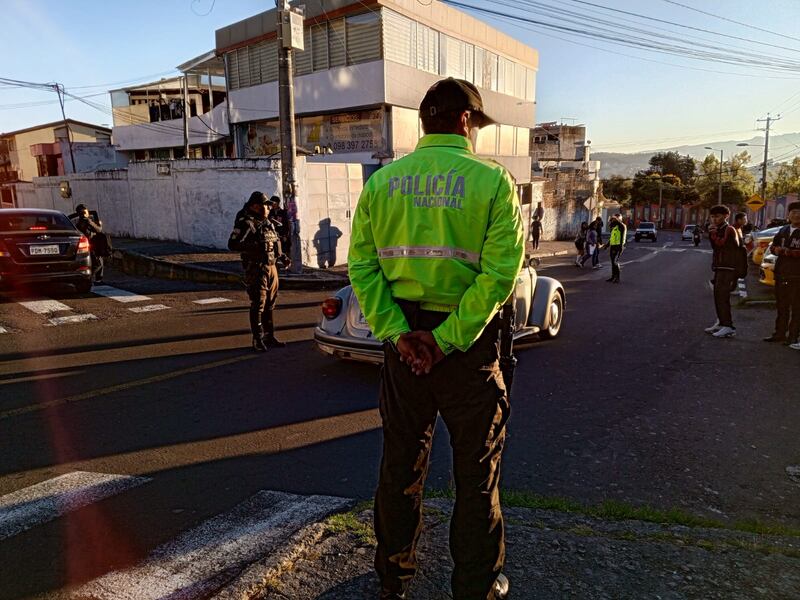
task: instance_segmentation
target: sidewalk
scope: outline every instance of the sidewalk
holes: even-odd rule
[[[113,266],[128,274],[169,279],[177,279],[220,284],[240,284],[243,273],[239,253],[191,245],[180,242],[126,238],[113,238],[114,254],[111,261]],[[303,266],[303,274],[281,273],[280,280],[282,289],[336,289],[349,283],[345,266],[338,266],[328,270]],[[575,248],[571,241],[542,241],[538,250],[533,251],[530,241],[526,245],[526,250],[532,257],[540,259],[571,254]]]
[[[573,506],[558,510],[505,506],[507,553],[505,571],[511,581],[511,600],[543,600],[567,598],[599,599],[767,599],[800,597],[800,531],[782,531],[780,535],[767,535],[718,527],[686,517],[686,523],[645,509],[634,515],[648,520],[626,519],[620,507],[600,507],[582,512]],[[254,569],[215,598],[241,598],[265,600],[347,600],[378,597],[378,583],[372,566],[375,549],[371,508],[367,503],[347,513],[337,515],[306,529],[292,551],[284,552],[284,560],[257,575]],[[447,545],[452,502],[444,498],[425,501],[425,524],[419,547],[419,570],[409,594],[409,600],[450,600],[449,578],[453,567]]]
[[[112,260],[113,266],[129,274],[168,279],[178,279],[208,283],[240,285],[243,274],[239,253],[211,248],[190,245],[179,242],[155,240],[144,240],[128,238],[113,238],[114,253]],[[335,289],[348,284],[346,273],[303,267],[303,274],[281,273],[280,284],[283,289]]]

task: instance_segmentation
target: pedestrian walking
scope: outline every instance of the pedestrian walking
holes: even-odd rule
[[[626,244],[627,229],[622,220],[621,215],[617,214],[612,217],[609,222],[610,226],[610,235],[608,244],[612,271],[612,276],[606,281],[614,283],[620,283],[620,270],[619,261]]]
[[[709,228],[709,238],[713,249],[712,268],[714,276],[712,281],[717,321],[714,325],[705,329],[706,332],[718,338],[731,337],[735,335],[737,329],[733,326],[730,297],[731,286],[736,280],[736,268],[740,245],[740,241],[736,230],[728,223],[729,209],[723,205],[716,205],[710,209],[711,226]]]
[[[595,252],[597,251],[598,242],[597,241],[598,237],[596,228],[597,228],[596,222],[592,222],[588,227],[586,235],[584,254],[580,261],[579,266],[582,268],[586,262],[590,260],[594,261]]]
[[[509,580],[502,574],[505,552],[504,529],[499,497],[500,464],[510,406],[498,359],[499,307],[511,296],[524,256],[524,237],[519,204],[512,177],[499,163],[475,156],[473,142],[480,127],[494,122],[485,115],[479,90],[469,82],[450,78],[434,83],[421,102],[420,117],[424,134],[414,152],[376,171],[365,184],[354,218],[349,256],[349,274],[356,296],[376,338],[384,341],[384,359],[379,400],[383,426],[383,455],[375,501],[376,565],[383,600],[402,599],[417,568],[416,546],[420,532],[423,491],[437,414],[441,416],[450,433],[456,496],[450,531],[450,549],[454,563],[451,583],[454,600],[493,600],[507,597]]]
[[[538,250],[539,248],[540,237],[543,229],[541,221],[539,215],[534,215],[533,219],[530,225],[530,237],[532,242],[533,250]]]
[[[92,219],[89,209],[83,204],[78,204],[75,208],[75,212],[68,218],[75,219],[75,227],[84,235],[88,238],[90,247],[90,256],[92,271],[92,277],[93,283],[99,285],[103,284],[104,278],[104,257],[102,252],[98,252],[97,245],[95,239],[102,231],[102,223],[99,219],[96,221]]]
[[[593,269],[598,269],[602,267],[601,263],[599,261],[600,251],[603,245],[603,229],[604,223],[601,217],[599,215],[594,222],[597,239],[594,251],[592,255],[592,263]]]
[[[800,202],[794,202],[787,205],[789,223],[783,226],[774,237],[772,243],[772,251],[777,257],[774,269],[775,283],[775,291],[777,314],[774,333],[764,340],[770,342],[782,342],[794,349],[800,350],[800,344],[798,339],[800,335]]]
[[[745,264],[747,264],[747,251],[744,240],[745,236],[745,229],[748,224],[748,219],[746,213],[742,212],[738,212],[734,214],[732,225],[736,231],[739,242],[739,252],[743,255],[740,259]],[[740,285],[745,286],[745,278],[741,277],[734,280],[731,291],[732,294],[738,294],[739,288]]]
[[[578,232],[576,235],[574,242],[577,252],[575,260],[575,267],[581,267],[581,261],[585,251],[586,239],[588,230],[588,226],[587,222],[582,222]]]
[[[284,347],[285,343],[276,339],[274,330],[273,311],[276,304],[279,285],[278,273],[276,263],[290,264],[288,257],[283,253],[278,234],[273,223],[268,217],[267,207],[269,202],[266,196],[260,191],[254,191],[241,210],[237,213],[233,229],[228,242],[228,249],[240,252],[244,271],[244,281],[250,301],[249,322],[253,338],[252,342],[254,350],[262,352],[270,348]]]

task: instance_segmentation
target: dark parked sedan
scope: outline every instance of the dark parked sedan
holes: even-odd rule
[[[62,213],[54,210],[36,209],[0,209],[0,288],[6,289],[41,283],[65,283],[74,285],[78,292],[85,293],[91,289],[91,269],[88,239],[78,231],[70,220]]]

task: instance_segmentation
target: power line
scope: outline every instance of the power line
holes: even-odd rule
[[[744,55],[740,56],[699,49],[702,44],[693,43],[684,45],[659,42],[651,39],[623,34],[617,32],[605,33],[601,31],[563,25],[467,4],[453,0],[446,0],[447,4],[495,16],[510,18],[526,23],[537,25],[580,36],[603,40],[630,47],[651,51],[671,54],[690,59],[736,65],[757,67],[771,71],[800,73],[800,63],[785,61],[769,61],[758,57],[761,55]]]
[[[725,21],[740,25],[745,27],[774,35],[788,39],[793,41],[797,41],[797,38],[750,24],[738,21],[719,15],[709,12],[671,0],[663,0],[664,2],[675,5],[680,7]]]

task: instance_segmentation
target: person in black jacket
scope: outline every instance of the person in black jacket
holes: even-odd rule
[[[800,202],[789,203],[788,210],[789,224],[783,226],[773,239],[772,244],[772,251],[777,257],[774,270],[777,317],[773,334],[764,340],[770,342],[782,342],[794,349],[800,350],[800,344],[797,339],[800,335]]]
[[[102,224],[99,220],[97,221],[92,220],[88,208],[83,204],[78,204],[75,209],[76,212],[69,216],[72,219],[77,218],[75,225],[78,230],[89,239],[90,247],[90,251],[93,279],[94,284],[102,284],[104,272],[104,258],[95,252],[93,238],[102,231]]]
[[[729,209],[723,205],[718,205],[710,208],[711,224],[708,231],[713,251],[712,268],[714,273],[713,286],[715,305],[717,316],[717,322],[704,331],[718,338],[731,337],[735,335],[736,331],[733,325],[730,298],[730,292],[736,279],[736,265],[740,244],[739,237],[734,227],[729,224],[727,220],[730,213]]]
[[[251,194],[245,205],[236,215],[234,227],[228,242],[228,249],[240,252],[245,274],[244,281],[251,304],[249,314],[250,327],[253,337],[253,348],[257,351],[262,352],[270,348],[282,347],[286,344],[276,339],[274,332],[273,311],[276,303],[279,283],[276,265],[278,261],[288,264],[289,260],[282,250],[279,236],[272,221],[267,216],[269,200],[262,192],[256,191]]]

